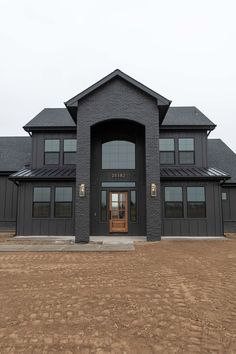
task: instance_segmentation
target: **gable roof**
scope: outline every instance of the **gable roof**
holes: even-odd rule
[[[26,131],[38,130],[46,128],[49,129],[74,129],[76,128],[76,124],[75,124],[67,110],[68,109],[62,108],[45,108],[23,127]]]
[[[226,184],[236,183],[236,154],[220,139],[208,139],[208,165],[213,166],[217,168],[219,168],[228,173],[231,177],[227,182],[226,180]]]
[[[161,126],[161,128],[168,129],[166,128],[174,127],[174,128],[190,126],[204,127],[213,130],[216,126],[213,122],[202,113],[199,109],[194,106],[183,106],[181,107],[170,107],[167,113]]]
[[[12,172],[16,171],[20,169],[31,162],[31,137],[0,137],[0,173],[7,172]]]
[[[171,103],[171,101],[141,83],[129,76],[118,69],[114,70],[114,71],[103,78],[80,93],[65,102],[65,105],[70,113],[73,119],[76,120],[76,114],[75,114],[77,107],[77,103],[78,101],[113,79],[117,77],[121,78],[142,91],[151,96],[157,100],[157,105],[159,106],[160,114],[160,122],[164,119],[166,112],[168,108]]]

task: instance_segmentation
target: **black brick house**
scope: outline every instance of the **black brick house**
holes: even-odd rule
[[[118,70],[115,71],[65,103],[66,108],[46,108],[23,127],[31,137],[5,137],[0,139],[0,229],[16,229],[17,235],[75,235],[78,242],[89,242],[89,235],[120,235],[147,236],[148,240],[158,240],[163,236],[214,236],[236,231],[236,156],[220,139],[208,139],[208,135],[217,126],[195,107],[169,107],[172,102]]]

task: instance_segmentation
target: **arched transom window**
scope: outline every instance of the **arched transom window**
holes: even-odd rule
[[[114,140],[102,144],[102,169],[135,169],[135,143],[129,142],[130,141],[118,140]]]

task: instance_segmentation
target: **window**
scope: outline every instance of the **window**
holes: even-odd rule
[[[183,216],[183,198],[182,187],[165,187],[165,217],[170,218],[182,218]]]
[[[227,200],[227,193],[226,192],[222,192],[222,200]]]
[[[179,140],[178,138],[178,142],[179,160],[179,164],[194,164],[194,139],[192,138],[180,138]]]
[[[130,191],[130,218],[131,222],[136,222],[137,218],[136,201],[136,191],[132,190],[134,191]]]
[[[74,164],[76,163],[75,159],[76,155],[76,150],[77,148],[76,143],[77,143],[76,139],[65,139],[64,142],[64,156],[63,158],[64,164]]]
[[[100,218],[102,222],[106,221],[107,219],[107,192],[105,191],[101,191],[101,201],[100,214]]]
[[[102,144],[102,169],[135,169],[135,144],[131,142],[127,141],[118,140],[114,140],[114,141],[107,142]]]
[[[160,141],[160,163],[163,164],[168,164],[166,165],[174,164],[175,162],[175,156],[174,139],[172,138],[161,138]]]
[[[51,140],[45,140],[44,159],[44,163],[47,164],[54,165],[54,164],[58,165],[59,164],[60,146],[60,142],[58,139],[55,139]]]
[[[50,217],[51,195],[50,197],[51,191],[50,187],[34,187],[33,190],[33,214],[32,212],[33,217],[44,218]]]
[[[202,218],[206,217],[206,211],[205,192],[205,188],[203,187],[187,187],[187,216],[193,218]]]
[[[118,188],[127,187],[135,187],[135,184],[137,183],[133,182],[102,182],[102,187],[117,187],[115,188],[120,187]]]
[[[72,187],[56,187],[55,190],[55,197],[54,212],[54,216],[57,217],[61,217],[68,218],[72,217]]]

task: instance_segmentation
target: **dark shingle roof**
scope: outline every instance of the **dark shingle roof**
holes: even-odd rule
[[[227,172],[231,177],[226,183],[236,183],[236,154],[220,139],[209,139],[208,142],[208,159],[209,165],[216,166],[214,167],[219,168]]]
[[[67,109],[63,108],[45,108],[37,115],[23,127],[27,131],[43,128],[53,128],[51,129],[58,128],[71,129],[75,129],[76,126],[69,113]]]
[[[207,127],[214,130],[215,124],[211,121],[199,110],[195,107],[170,107],[162,124],[160,128],[168,128],[172,126],[178,127],[193,126]],[[75,129],[76,125],[66,108],[45,108],[28,123],[24,127],[25,130],[28,131],[39,129],[52,129],[54,128]]]
[[[173,167],[169,168],[165,167],[167,168],[161,168],[161,178],[166,179],[175,179],[173,180],[182,179],[217,179],[224,180],[225,178],[229,178],[229,176],[225,173],[215,168],[192,167]]]
[[[191,107],[170,107],[162,124],[161,127],[165,128],[171,126],[198,126],[211,127],[211,129],[214,129],[215,125],[212,121],[205,116],[200,110],[193,106]]]
[[[0,137],[0,172],[11,172],[16,171],[20,169],[31,162],[31,137]]]
[[[62,167],[52,168],[43,167],[41,168],[33,169],[25,168],[15,173],[10,176],[10,179],[16,180],[29,179],[35,179],[33,180],[42,179],[54,179],[52,180],[59,179],[67,179],[74,180],[76,175],[76,169],[75,167],[67,168]]]

